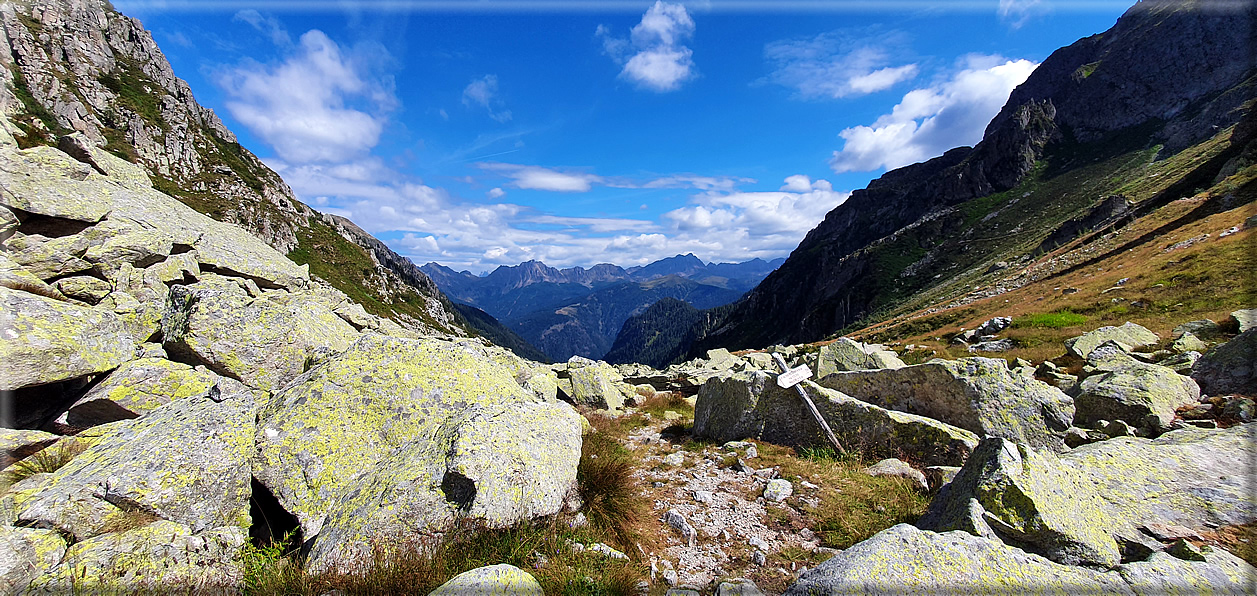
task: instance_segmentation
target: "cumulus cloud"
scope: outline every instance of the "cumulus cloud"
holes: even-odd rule
[[[1025,60],[1009,60],[999,56],[972,55],[962,59],[957,70],[948,78],[907,93],[889,114],[882,115],[872,125],[846,128],[838,134],[845,141],[842,149],[834,152],[829,164],[836,173],[895,168],[934,157],[953,147],[974,144],[980,140],[987,124],[1002,108],[1013,88],[1025,81],[1038,64]]]
[[[504,108],[504,103],[498,95],[498,79],[496,75],[490,74],[474,80],[463,90],[462,101],[465,106],[479,106],[485,108],[492,119],[500,123],[504,123],[512,119],[511,111]]]
[[[768,259],[786,255],[827,212],[847,198],[848,193],[834,191],[828,182],[801,176],[788,177],[781,191],[741,192],[734,190],[702,190],[689,197],[686,204],[659,217],[593,216],[572,217],[501,201],[505,195],[490,191],[484,199],[472,200],[385,171],[373,179],[359,179],[358,174],[381,166],[368,158],[359,164],[291,164],[271,158],[267,163],[280,172],[301,199],[327,212],[348,217],[367,231],[387,240],[391,247],[419,264],[435,261],[451,267],[481,272],[535,258],[560,267],[610,262],[625,266],[639,265],[670,256],[692,252],[710,261],[741,261],[758,257]]]
[[[643,88],[658,92],[672,91],[680,88],[681,84],[694,76],[695,67],[692,57],[692,50],[682,43],[694,33],[695,24],[683,5],[668,3],[659,0],[646,11],[639,23],[632,29],[628,40],[612,36],[608,27],[600,25],[595,32],[603,41],[604,51],[623,67],[620,76]]]
[[[892,48],[907,46],[906,34],[894,32],[858,37],[846,32],[837,31],[825,33],[809,39],[782,40],[765,45],[764,56],[774,71],[759,82],[779,85],[793,89],[801,99],[832,99],[857,96],[878,92],[915,77],[919,69],[915,63],[891,64],[896,61]]]
[[[390,78],[370,76],[370,65],[387,61],[382,48],[365,46],[346,51],[320,30],[312,30],[302,35],[297,45],[289,50],[282,62],[268,65],[248,59],[236,67],[219,69],[212,78],[227,96],[226,106],[231,115],[272,147],[283,160],[294,163],[341,162],[363,155],[378,143],[387,114],[397,104]]]

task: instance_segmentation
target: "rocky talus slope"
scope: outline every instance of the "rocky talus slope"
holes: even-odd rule
[[[58,145],[20,149],[6,120],[0,123],[0,362],[0,432],[6,460],[62,454],[70,461],[61,467],[30,468],[0,496],[0,585],[4,592],[52,593],[149,590],[236,591],[242,584],[241,550],[251,537],[295,533],[308,550],[307,569],[351,571],[383,545],[412,543],[444,530],[457,517],[497,526],[556,513],[568,504],[581,448],[582,417],[555,397],[559,380],[554,372],[477,340],[421,336],[386,318],[377,317],[246,231],[204,216],[154,188],[143,169],[92,144],[85,134],[66,135]]]
[[[241,145],[212,110],[199,106],[186,82],[178,78],[151,36],[138,21],[116,12],[106,0],[42,0],[0,3],[0,111],[14,122],[13,137],[22,148],[56,144],[59,138],[73,132],[82,133],[86,142],[143,167],[155,187],[216,220],[236,224],[287,256],[315,269],[311,272],[351,296],[373,314],[388,317],[414,331],[466,335],[465,323],[438,289],[417,267],[344,218],[319,213],[298,201],[281,178]]]

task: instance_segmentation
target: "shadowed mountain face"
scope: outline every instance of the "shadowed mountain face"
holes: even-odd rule
[[[534,260],[515,266],[502,266],[482,278],[431,262],[421,268],[453,300],[474,306],[499,320],[554,360],[565,360],[573,355],[602,359],[625,321],[665,297],[679,299],[697,308],[708,308],[732,302],[762,279],[785,259],[766,261],[755,259],[742,263],[704,263],[693,254],[673,256],[644,266],[625,269],[611,264],[601,264],[587,269],[576,267],[560,270]]]
[[[1148,1],[1133,6],[1111,30],[1081,40],[1052,54],[1011,96],[975,148],[959,147],[928,161],[891,171],[856,192],[812,230],[784,264],[747,295],[712,330],[694,344],[691,355],[712,347],[741,348],[817,340],[858,323],[870,323],[919,296],[960,296],[972,289],[974,279],[996,262],[1024,259],[1070,219],[1084,217],[1100,204],[1140,180],[1142,168],[1212,140],[1219,148],[1161,181],[1164,189],[1149,199],[1153,203],[1176,199],[1233,170],[1247,140],[1243,127],[1231,128],[1253,108],[1256,45],[1255,4]]]

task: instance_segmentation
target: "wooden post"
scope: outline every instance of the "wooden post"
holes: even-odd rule
[[[823,418],[801,384],[802,380],[811,376],[811,371],[805,366],[792,371],[780,353],[773,353],[773,357],[782,371],[782,375],[778,375],[778,384],[784,388],[794,387],[821,428],[827,438],[839,454],[846,455],[846,451],[841,445],[827,423]]]

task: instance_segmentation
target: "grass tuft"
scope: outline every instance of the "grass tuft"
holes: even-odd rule
[[[89,447],[88,443],[71,438],[65,438],[15,463],[5,470],[3,480],[10,485],[40,473],[52,473],[64,466]]]
[[[642,538],[641,527],[648,518],[647,504],[641,493],[637,480],[633,474],[635,463],[631,453],[617,440],[607,432],[593,432],[585,437],[577,473],[578,490],[583,501],[586,515],[593,526],[611,536],[615,546],[631,555]]]

